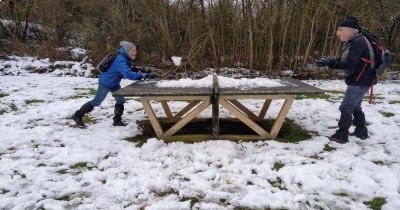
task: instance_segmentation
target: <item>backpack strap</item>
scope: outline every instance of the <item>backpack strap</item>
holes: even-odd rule
[[[359,80],[366,70],[368,66],[369,63],[371,66],[371,67],[375,65],[375,64],[376,63],[371,60],[369,60],[365,58],[361,58],[362,61],[365,62],[365,63],[362,70],[358,75],[356,78],[356,81],[360,81]]]
[[[359,80],[367,68],[369,63],[371,66],[376,64],[372,61],[365,58],[361,58],[362,61],[365,62],[365,63],[362,70],[358,76],[356,77],[356,81],[360,81]],[[373,81],[370,86],[369,105],[370,104],[372,104],[373,94],[373,84],[374,86]]]
[[[371,68],[374,69],[375,69],[375,53],[371,43],[363,34],[363,37],[367,44],[369,51],[370,58],[369,60],[371,61],[370,65],[371,63]]]
[[[369,103],[370,104],[372,104],[373,96],[373,85],[374,87],[373,83],[371,83],[370,88]]]

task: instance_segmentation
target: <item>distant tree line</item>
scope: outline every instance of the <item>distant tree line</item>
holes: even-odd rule
[[[100,0],[0,0],[0,38],[9,46],[35,53],[49,56],[58,54],[53,50],[62,47],[78,46],[89,50],[89,54],[94,61],[99,60],[105,53],[115,50],[119,40],[131,40],[140,47],[140,62],[161,67],[169,65],[171,55],[183,56],[183,63],[177,70],[197,70],[207,67],[242,67],[260,70],[271,75],[281,70],[288,69],[296,71],[304,71],[315,58],[321,55],[335,57],[340,55],[340,42],[336,35],[337,26],[347,15],[356,16],[364,26],[378,35],[395,56],[399,53],[400,45],[398,34],[400,30],[400,0],[326,0],[322,1],[308,0]]]

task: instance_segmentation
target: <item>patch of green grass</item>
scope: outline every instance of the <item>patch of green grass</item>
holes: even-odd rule
[[[179,191],[173,188],[169,188],[171,189],[167,189],[166,191],[154,191],[155,194],[159,197],[163,197],[174,194],[177,195],[179,195]]]
[[[0,110],[0,115],[2,115],[8,111],[1,109]]]
[[[71,201],[72,199],[73,198],[69,195],[64,195],[54,198],[55,200],[64,201]]]
[[[30,99],[31,100],[25,100],[25,104],[42,103],[44,102],[44,100]]]
[[[268,182],[272,185],[270,186],[277,188],[281,190],[288,190],[281,184],[283,184],[282,179],[281,181],[280,177],[276,177],[278,178],[275,180],[269,180],[268,178]]]
[[[400,100],[393,100],[388,102],[390,103],[388,104],[399,104],[400,102]]]
[[[317,159],[315,160],[320,160],[323,158],[316,154],[313,155],[308,158]]]
[[[75,164],[71,166],[70,165],[70,169],[86,169],[91,170],[96,167],[92,166],[88,166],[90,165],[86,162],[79,162]]]
[[[18,108],[17,107],[13,102],[10,106],[11,110],[15,112],[16,111],[18,111]]]
[[[282,126],[280,131],[278,134],[276,141],[286,143],[297,143],[311,138],[311,133],[303,129],[298,125],[294,123],[294,121],[290,119],[286,119]]]
[[[88,94],[91,95],[96,95],[96,91],[98,90],[95,89],[90,89]]]
[[[5,97],[10,95],[5,93],[0,92],[0,98]]]
[[[179,200],[182,202],[189,201],[190,199],[190,208],[193,208],[194,205],[199,202],[199,198],[195,197],[183,197],[183,198]]]
[[[228,200],[224,198],[220,198],[219,201],[221,203],[224,205],[229,205],[231,204],[227,201]]]
[[[193,143],[197,141],[206,141],[212,139],[211,135],[211,119],[202,121],[190,123],[184,127],[174,135],[163,139],[165,142],[173,142],[178,141],[188,143]],[[260,137],[251,129],[244,124],[244,123],[227,120],[222,119],[220,125],[220,135],[217,139],[230,140],[237,142],[240,141],[259,141]],[[311,139],[313,132],[305,130],[290,119],[285,119],[285,120],[276,139],[274,140],[284,143],[297,143],[301,141]],[[155,133],[150,124],[149,121],[139,121],[138,125],[143,128],[142,134],[129,138],[124,139],[136,143],[136,147],[141,147],[147,140],[149,138],[155,137]],[[257,123],[267,130],[271,130],[272,126],[276,119],[266,119]],[[166,130],[170,128],[173,124],[167,122],[162,117],[160,120],[161,127]]]
[[[380,165],[384,165],[384,162],[379,160],[376,160],[371,162],[375,163],[373,164]]]
[[[381,101],[385,98],[384,97],[377,94],[374,94],[372,99],[375,103],[376,101],[377,100]],[[366,101],[368,101],[370,96],[369,95],[369,94],[366,95],[362,98]]]
[[[87,97],[87,95],[77,94],[79,95],[74,95],[67,98],[68,99],[77,99]]]
[[[68,173],[68,169],[60,169],[62,170],[58,170],[57,173],[62,174],[67,174]]]
[[[70,167],[71,169],[86,168],[87,166],[87,162],[79,162],[75,164]]]
[[[41,163],[36,166],[38,167],[43,167],[48,166],[46,164],[42,163]]]
[[[380,111],[378,112],[381,113],[383,116],[388,118],[394,116],[394,113],[390,112]]]
[[[285,164],[280,162],[275,162],[273,167],[273,171],[274,170],[278,171],[285,166]]]
[[[337,149],[334,147],[332,147],[328,144],[326,144],[323,149],[323,150],[329,152],[334,151]]]
[[[96,89],[92,89],[78,88],[74,88],[74,90],[85,90],[88,92],[82,92],[78,93],[75,95],[69,97],[66,99],[77,99],[96,95],[96,91],[97,91]]]
[[[345,94],[345,92],[344,91],[340,91],[333,90],[329,91],[326,91],[326,93],[333,94]]]
[[[342,192],[338,193],[335,193],[335,195],[343,197],[347,197],[350,196],[346,193]]]
[[[296,100],[311,99],[319,99],[328,100],[331,96],[327,94],[306,94],[304,95],[296,95],[295,98]]]
[[[372,201],[368,201],[362,202],[366,205],[371,209],[376,210],[381,210],[381,207],[386,203],[386,199],[382,197],[376,197],[371,200]]]

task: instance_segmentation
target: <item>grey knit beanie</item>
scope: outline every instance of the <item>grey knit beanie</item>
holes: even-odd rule
[[[136,48],[136,47],[133,43],[126,41],[120,41],[120,46],[124,48],[125,52],[127,53],[133,48],[137,49]]]

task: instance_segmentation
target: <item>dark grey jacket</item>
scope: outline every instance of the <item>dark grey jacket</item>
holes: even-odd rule
[[[376,79],[376,75],[375,70],[371,68],[371,64],[364,62],[362,58],[369,60],[371,60],[371,54],[366,40],[362,34],[357,34],[355,37],[345,43],[343,47],[343,53],[341,57],[330,62],[329,65],[330,68],[339,69],[343,69],[345,73],[345,81],[347,85],[366,86],[371,86],[373,79]]]

